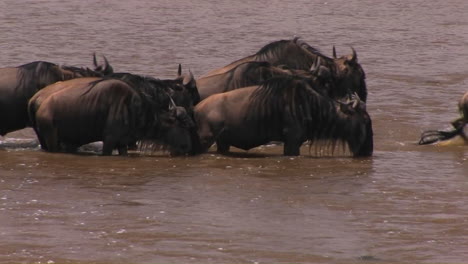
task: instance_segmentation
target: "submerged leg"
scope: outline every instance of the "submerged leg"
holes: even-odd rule
[[[126,145],[119,145],[118,150],[119,155],[122,156],[127,156],[128,154],[128,149]]]
[[[48,120],[42,120],[39,124],[38,130],[41,135],[39,138],[42,140],[41,144],[41,148],[44,150],[52,152],[59,152],[60,150],[60,145],[58,137],[58,132]]]
[[[298,124],[297,123],[293,123],[292,125],[283,129],[284,140],[284,144],[283,155],[288,156],[296,156],[300,155],[300,148],[305,139],[302,138],[302,130]]]
[[[300,148],[301,144],[294,143],[290,142],[289,143],[285,142],[284,144],[283,155],[286,156],[296,156],[300,155]]]
[[[113,150],[115,147],[115,143],[114,143],[110,141],[103,141],[103,145],[102,154],[104,156],[108,156],[112,155]]]
[[[230,145],[221,141],[222,140],[217,140],[216,142],[217,148],[217,152],[223,154],[228,153],[230,148]]]

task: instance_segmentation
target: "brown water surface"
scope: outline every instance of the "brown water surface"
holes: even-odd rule
[[[283,157],[280,146],[265,146],[246,152],[236,150],[234,155],[224,156],[211,152],[200,156],[172,158],[163,153],[114,157],[98,157],[99,143],[79,155],[47,153],[39,150],[33,130],[25,129],[0,138],[0,263],[468,263],[468,150],[466,146],[441,147],[416,145],[422,130],[443,128],[458,116],[456,105],[458,99],[468,88],[468,3],[463,0],[435,1],[332,0],[238,1],[159,1],[139,0],[133,1],[5,0],[0,3],[0,67],[15,66],[36,60],[90,67],[92,52],[106,55],[116,70],[169,78],[175,76],[178,62],[197,76],[255,52],[264,45],[274,40],[291,38],[296,34],[328,55],[335,44],[339,54],[350,53],[353,45],[366,72],[369,92],[368,110],[372,117],[375,135],[375,155],[367,159],[354,159],[346,157],[314,157],[306,145],[298,158]]]

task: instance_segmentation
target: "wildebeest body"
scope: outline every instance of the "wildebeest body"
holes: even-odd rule
[[[109,154],[115,148],[126,148],[128,142],[137,138],[138,129],[134,122],[136,116],[141,112],[139,99],[136,92],[126,84],[118,81],[108,81],[112,84],[104,82],[90,88],[89,82],[97,79],[81,80],[80,87],[74,83],[69,87],[63,88],[47,97],[39,106],[35,113],[35,127],[43,139],[46,147],[49,151],[59,151],[65,146],[69,150],[91,142],[103,141],[103,153]]]
[[[352,55],[337,57],[335,50],[333,59],[326,56],[297,37],[291,40],[283,40],[275,41],[264,46],[256,53],[231,63],[221,68],[215,69],[201,76],[199,80],[216,75],[225,73],[244,63],[249,62],[256,61],[260,62],[264,61],[269,63],[274,66],[285,66],[292,69],[303,70],[308,70],[319,57],[321,66],[328,68],[332,76],[337,95],[345,95],[351,93],[357,93],[360,98],[365,101],[367,100],[367,89],[365,79],[365,73],[357,59],[357,55],[354,49]]]
[[[4,68],[0,68],[0,135],[4,135],[10,132],[24,128],[28,125],[29,121],[28,117],[27,108],[28,100],[38,91],[48,85],[56,82],[80,77],[91,76],[101,76],[112,72],[112,67],[108,64],[107,59],[105,66],[98,66],[94,57],[95,70],[70,66],[59,66],[53,63],[42,61],[33,62],[16,67]]]
[[[329,69],[320,65],[320,60],[319,58],[310,70],[300,70],[290,69],[286,67],[277,67],[267,62],[260,62],[254,61],[242,63],[228,71],[221,73],[201,78],[197,80],[197,85],[200,96],[202,100],[211,95],[249,86],[259,85],[268,80],[275,77],[281,77],[294,76],[301,77],[312,84],[310,85],[319,92],[327,95],[333,98],[342,98],[349,94],[347,90],[345,93],[340,93],[335,90],[333,80],[330,75]]]
[[[118,149],[121,155],[126,155],[128,144],[143,139],[160,141],[187,152],[191,148],[190,136],[186,128],[183,128],[175,118],[175,110],[169,110],[167,105],[154,106],[159,102],[153,102],[148,98],[144,98],[140,92],[123,81],[114,79],[84,78],[57,83],[39,91],[31,100],[29,104],[29,111],[34,127],[44,149],[52,152],[63,151],[72,151],[81,145],[97,141],[103,141],[103,155],[110,155],[113,149]]]
[[[205,151],[216,141],[219,152],[225,152],[232,146],[246,150],[265,144],[271,141],[284,141],[284,155],[299,155],[301,144],[307,140],[319,140],[323,139],[334,141],[341,140],[347,142],[354,156],[367,156],[372,154],[373,146],[373,137],[371,121],[366,111],[356,106],[353,107],[339,103],[317,93],[304,80],[293,77],[272,78],[261,86],[253,86],[213,95],[199,103],[195,108],[195,118],[198,128],[202,151]]]

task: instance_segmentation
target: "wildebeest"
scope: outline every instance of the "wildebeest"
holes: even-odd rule
[[[459,135],[467,145],[468,143],[468,138],[465,134],[464,128],[468,123],[468,92],[466,92],[459,101],[458,106],[460,117],[453,121],[452,122],[453,129],[448,131],[436,130],[429,130],[422,133],[421,138],[419,142],[420,145],[430,144],[441,141],[446,141],[451,139]]]
[[[6,68],[0,68],[0,135],[4,136],[8,133],[17,130],[25,128],[28,124],[27,104],[29,99],[38,91],[48,85],[58,81],[62,81],[80,77],[93,76],[103,76],[114,72],[105,57],[105,65],[97,65],[95,54],[93,58],[95,69],[83,68],[71,66],[60,66],[53,63],[42,61],[36,61],[16,67]]]
[[[300,76],[312,82],[323,82],[323,92],[333,98],[338,97],[344,97],[345,94],[334,94],[338,92],[330,87],[334,85],[330,75],[329,69],[323,66],[320,66],[320,58],[318,58],[315,63],[311,66],[310,70],[300,70],[290,69],[286,67],[278,67],[271,65],[271,63],[263,61],[258,61],[244,62],[225,72],[204,77],[197,79],[196,83],[201,99],[202,100],[213,94],[225,92],[236,89],[255,85],[259,85],[265,81],[274,77],[295,75]]]
[[[104,78],[111,79],[119,79],[140,90],[141,87],[147,87],[142,90],[150,89],[158,89],[163,90],[170,95],[176,105],[184,107],[189,113],[193,112],[193,106],[200,101],[200,97],[193,74],[191,72],[182,76],[180,64],[179,66],[176,79],[158,79],[150,76],[146,76],[129,73],[114,73],[107,76]]]
[[[188,153],[191,148],[191,141],[189,129],[193,125],[184,108],[175,106],[169,94],[164,89],[143,86],[136,88],[121,80],[105,78],[80,78],[53,84],[41,90],[30,100],[28,108],[31,121],[41,143],[43,149],[53,152],[65,151],[70,152],[75,151],[79,146],[96,141],[103,141],[103,155],[111,155],[113,150],[117,148],[120,155],[126,155],[128,145],[139,140],[144,140],[168,146],[172,154],[179,154]]]
[[[301,145],[306,141],[329,140],[333,142],[342,141],[346,142],[354,156],[371,156],[373,151],[373,136],[371,120],[365,108],[365,104],[356,99],[352,104],[340,103],[318,93],[302,78],[291,76],[271,78],[260,86],[252,86],[213,95],[202,101],[195,108],[195,120],[197,124],[201,147],[200,152],[206,151],[215,141],[219,153],[227,152],[231,146],[246,150],[274,141],[284,142],[283,155],[299,155]]]
[[[340,91],[349,91],[349,93],[357,93],[360,98],[365,101],[367,100],[367,89],[365,79],[365,72],[358,62],[356,50],[352,49],[352,54],[344,56],[337,57],[335,48],[333,46],[333,58],[327,57],[316,49],[297,37],[291,40],[279,40],[266,45],[256,53],[236,61],[224,67],[213,70],[201,76],[200,79],[215,75],[224,73],[243,63],[253,61],[265,61],[274,66],[284,65],[290,69],[309,70],[319,56],[321,59],[321,65],[329,69],[335,84],[335,88]]]

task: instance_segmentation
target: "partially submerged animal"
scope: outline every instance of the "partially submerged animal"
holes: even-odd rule
[[[285,66],[288,68],[298,70],[309,70],[318,58],[320,58],[320,66],[326,67],[329,71],[335,83],[335,88],[342,94],[352,93],[351,94],[357,93],[361,100],[367,101],[367,89],[365,79],[365,73],[361,65],[359,64],[356,51],[352,48],[352,54],[339,57],[337,55],[335,47],[333,47],[333,59],[323,54],[316,49],[297,37],[291,40],[283,40],[275,41],[262,47],[257,53],[238,60],[220,68],[211,71],[201,76],[197,82],[208,77],[225,73],[244,63],[253,61],[262,62],[267,62],[274,66]],[[203,98],[204,92],[201,92]]]
[[[334,87],[329,69],[320,65],[320,58],[318,58],[309,70],[297,70],[288,68],[285,66],[278,67],[264,61],[253,61],[241,63],[230,70],[223,73],[212,75],[197,79],[196,84],[201,100],[206,98],[213,94],[225,92],[249,86],[258,85],[274,77],[289,76],[295,75],[303,78],[311,82],[320,86],[320,93],[326,94],[334,98],[341,96],[344,97],[348,94],[338,94]],[[316,85],[313,85],[316,89]]]
[[[466,92],[459,101],[458,106],[460,117],[455,120],[451,123],[453,129],[445,131],[443,130],[429,130],[422,133],[419,143],[419,145],[423,145],[436,143],[441,146],[454,145],[458,145],[463,144],[468,145],[468,137],[465,133],[465,128],[468,123],[468,92]]]
[[[340,103],[320,94],[301,78],[293,76],[273,78],[258,86],[252,86],[213,95],[202,101],[195,108],[195,120],[197,124],[201,147],[199,152],[205,152],[215,141],[217,145],[217,151],[221,153],[227,152],[231,146],[246,150],[274,141],[284,142],[283,154],[290,156],[300,155],[300,146],[306,141],[329,140],[333,142],[342,141],[347,143],[351,152],[355,156],[370,156],[373,152],[373,135],[371,119],[365,108],[365,104],[357,99],[349,104]]]
[[[27,108],[28,101],[36,92],[49,85],[59,81],[63,81],[83,77],[91,77],[104,76],[112,73],[114,71],[104,56],[105,61],[104,65],[97,65],[96,56],[93,56],[94,69],[76,67],[72,66],[60,66],[53,63],[42,61],[36,61],[16,67],[4,68],[0,68],[0,135],[3,136],[11,132],[27,127],[29,123]]]
[[[189,130],[194,125],[183,107],[177,107],[165,90],[148,87],[142,87],[136,88],[121,80],[101,78],[80,78],[53,84],[41,90],[30,100],[28,108],[31,121],[43,149],[52,152],[72,152],[82,145],[97,141],[103,141],[103,155],[111,155],[113,150],[117,149],[120,155],[127,155],[127,145],[140,140],[166,145],[173,155],[188,153],[191,149],[191,137]]]

